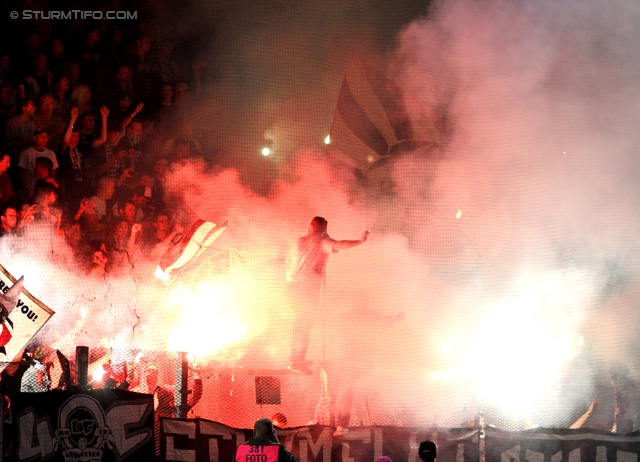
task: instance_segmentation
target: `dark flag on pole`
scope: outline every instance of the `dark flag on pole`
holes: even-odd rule
[[[388,165],[392,160],[403,152],[425,149],[430,150],[437,146],[438,129],[431,120],[413,121],[407,108],[405,97],[402,90],[397,84],[357,58],[351,58],[339,95],[330,133],[329,154],[345,159],[363,174],[370,178],[377,175],[376,170]]]

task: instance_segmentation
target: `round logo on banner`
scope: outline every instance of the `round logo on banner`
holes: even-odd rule
[[[101,405],[92,397],[85,395],[75,395],[66,401],[60,408],[59,415],[58,428],[55,432],[54,447],[56,451],[61,447],[65,462],[101,462],[104,448],[113,449],[113,437],[106,423],[105,415]]]

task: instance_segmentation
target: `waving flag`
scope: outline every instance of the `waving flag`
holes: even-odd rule
[[[226,228],[227,224],[226,222],[220,225],[202,220],[198,220],[192,226],[181,238],[165,252],[158,266],[156,273],[161,279],[165,279],[171,272],[179,269],[191,262],[196,260],[200,254],[208,248]]]
[[[398,85],[358,59],[353,57],[347,70],[339,95],[330,134],[331,143],[328,149],[329,154],[352,159],[354,166],[364,174],[369,176],[402,152],[428,148],[435,146],[435,127],[425,123],[419,124],[412,121],[406,106],[402,90]]]

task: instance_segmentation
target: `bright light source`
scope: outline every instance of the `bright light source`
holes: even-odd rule
[[[93,379],[96,381],[101,381],[106,372],[102,366],[100,366],[94,371],[93,375]]]
[[[169,277],[169,275],[163,271],[158,265],[154,273],[155,277],[163,281],[164,282],[168,281]]]
[[[261,152],[264,157],[269,156],[271,152],[269,148],[268,147],[264,147]]]
[[[329,145],[331,141],[330,136],[331,135],[327,135],[325,139],[324,138],[324,143],[327,145]]]
[[[456,218],[459,219],[462,215],[462,211],[460,210],[458,210],[456,214]]]

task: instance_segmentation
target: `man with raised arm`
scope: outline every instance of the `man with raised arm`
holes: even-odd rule
[[[300,371],[306,374],[312,374],[305,359],[309,339],[309,335],[319,309],[321,292],[325,284],[326,265],[329,255],[338,251],[352,248],[363,244],[367,239],[369,232],[365,231],[359,240],[334,240],[327,234],[327,220],[322,217],[316,216],[311,221],[307,235],[298,239],[295,251],[295,256],[292,269],[287,273],[287,282],[297,316],[294,325],[289,369]]]

